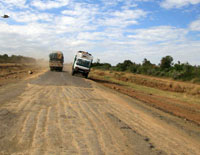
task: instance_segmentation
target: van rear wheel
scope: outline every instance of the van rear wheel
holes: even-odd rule
[[[84,77],[85,75],[85,78],[88,78],[88,74],[90,73],[85,73]]]

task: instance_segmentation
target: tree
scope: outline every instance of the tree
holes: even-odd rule
[[[122,63],[126,66],[127,66],[127,67],[132,65],[134,63],[130,60],[126,60]]]
[[[98,58],[97,57],[96,63],[99,64],[100,63],[100,59]]]
[[[145,58],[142,63],[143,66],[147,67],[151,67],[152,65],[150,61]]]
[[[3,55],[4,58],[8,58],[8,55],[6,54]]]
[[[133,62],[130,60],[126,60],[122,63],[118,63],[117,66],[116,64],[117,70],[122,71],[124,71],[128,69],[132,64],[133,66]]]
[[[170,56],[165,56],[167,57],[163,57],[161,60],[161,64],[160,65],[161,69],[168,69],[172,66],[173,60],[174,59]]]

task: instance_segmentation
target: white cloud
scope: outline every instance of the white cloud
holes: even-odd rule
[[[157,26],[140,29],[132,29],[130,26],[139,27],[140,21],[146,19],[150,13],[137,8],[137,1],[153,1],[151,0],[126,0],[128,1],[121,0],[105,1],[100,5],[91,0],[83,3],[72,0],[61,0],[51,1],[37,0],[30,3],[20,0],[22,3],[15,7],[20,7],[20,9],[13,9],[15,3],[16,5],[18,0],[12,0],[9,4],[9,8],[7,11],[10,16],[10,19],[4,19],[0,21],[0,46],[1,52],[5,51],[11,54],[20,54],[30,56],[34,56],[39,58],[43,57],[48,59],[48,53],[53,50],[60,50],[64,52],[66,61],[72,61],[75,52],[79,50],[85,50],[91,52],[95,58],[100,58],[102,62],[108,62],[114,64],[121,62],[125,59],[130,59],[135,62],[140,63],[145,57],[149,59],[154,63],[158,63],[161,57],[168,55],[172,55],[177,60],[185,61],[186,60],[199,64],[195,57],[200,57],[200,52],[198,53],[197,51],[200,45],[200,41],[192,41],[186,38],[189,30],[199,30],[199,19],[190,24],[189,29],[178,28],[170,26]],[[46,9],[59,8],[59,12],[54,12],[54,10],[48,10]],[[112,9],[119,4],[120,1],[120,5],[118,9]],[[0,1],[0,5],[5,3]]]
[[[61,25],[72,25],[76,24],[76,18],[67,16],[63,16],[59,18],[56,18],[59,20],[55,22],[58,23]]]
[[[65,6],[67,6],[69,4],[69,0],[53,0],[55,1],[49,0],[44,1],[40,0],[35,0],[31,3],[32,5],[33,6],[41,10],[43,10],[55,8],[59,8]]]
[[[116,64],[125,60],[130,60],[137,63],[141,63],[145,57],[146,58],[148,59],[153,63],[157,64],[160,62],[161,58],[167,55],[171,55],[174,59],[175,62],[179,61],[184,62],[188,62],[194,65],[195,64],[199,64],[198,56],[199,58],[200,56],[200,51],[199,53],[200,45],[200,41],[197,42],[193,41],[186,40],[181,42],[175,42],[177,41],[171,42],[166,42],[163,44],[158,44],[150,43],[147,41],[130,40],[130,41],[125,40],[124,42],[115,42],[111,41],[109,42],[107,41],[101,44],[97,45],[99,47],[95,50],[100,52],[95,52],[95,57],[99,58],[103,62],[109,62],[113,64]],[[102,46],[106,48],[104,50],[100,50],[101,45]]]
[[[100,40],[104,40],[106,37],[106,33],[102,32],[80,32],[77,37],[77,39],[89,40],[93,41]]]
[[[5,8],[16,7],[23,8],[27,7],[26,4],[26,0],[0,0],[0,2],[4,4]]]
[[[200,0],[164,0],[161,4],[161,6],[168,9],[173,8],[179,8],[190,5],[194,5],[200,3]]]
[[[184,40],[186,35],[188,32],[188,30],[184,29],[178,29],[174,27],[168,26],[157,26],[159,27],[155,27],[146,29],[142,29],[134,30],[133,33],[134,33],[133,35],[129,35],[128,37],[133,39],[146,41],[151,42],[163,42],[172,41],[173,43],[174,39],[176,41],[180,41]]]
[[[179,60],[182,62],[188,61],[193,63],[200,64],[196,58],[196,57],[200,57],[200,54],[197,49],[200,49],[200,42],[196,42],[186,39],[187,29],[179,29],[174,27],[166,26],[161,26],[144,29],[139,29],[131,31],[130,30],[115,28],[109,28],[101,32],[85,32],[80,29],[75,28],[73,29],[65,27],[67,29],[62,31],[67,34],[58,33],[59,29],[61,31],[62,29],[53,25],[45,24],[34,23],[30,23],[26,25],[9,25],[4,22],[0,22],[0,43],[1,51],[8,51],[8,53],[16,54],[20,54],[29,56],[48,58],[48,53],[53,50],[59,50],[63,51],[66,56],[65,61],[68,62],[72,61],[74,54],[77,50],[85,50],[91,52],[95,58],[100,58],[102,62],[108,62],[114,64],[124,61],[125,59],[129,59],[135,62],[140,63],[145,58],[149,59],[154,63],[158,63],[162,57],[166,55],[170,55],[174,57],[175,61]],[[133,33],[127,38],[123,33],[128,31]],[[14,53],[10,52],[14,50]],[[73,21],[71,24],[74,25]],[[67,23],[63,23],[63,25]]]
[[[97,25],[96,24],[97,18],[96,20],[96,15],[100,14],[99,13],[98,7],[96,5],[88,4],[83,4],[77,3],[72,6],[71,9],[65,10],[63,10],[61,15],[55,18],[55,26],[58,33],[72,32],[75,34],[81,32],[83,32],[89,30],[89,31],[96,30]]]
[[[51,14],[46,13],[42,13],[34,11],[31,12],[31,11],[16,12],[10,11],[7,13],[10,15],[10,19],[11,18],[17,22],[24,22],[26,23],[38,21],[52,21],[54,16]]]
[[[106,17],[102,19],[99,20],[99,23],[103,23],[101,24],[107,26],[124,27],[129,26],[129,25],[138,24],[138,20],[142,18],[146,17],[147,14],[148,13],[140,9],[133,10],[129,9],[128,9],[126,10],[111,12],[108,13],[108,17]]]
[[[6,33],[14,35],[12,36],[18,35],[25,36],[29,36],[31,38],[33,37],[38,38],[36,37],[41,36],[45,34],[49,34],[51,31],[51,27],[46,24],[32,23],[30,23],[26,25],[11,25],[1,22],[0,25],[0,32],[2,33]]]
[[[197,20],[192,22],[189,27],[190,27],[190,30],[195,31],[200,31],[200,19]]]

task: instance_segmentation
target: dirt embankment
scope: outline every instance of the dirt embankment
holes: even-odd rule
[[[183,93],[186,93],[192,95],[199,95],[200,97],[200,85],[187,82],[174,81],[174,80],[167,79],[154,77],[137,74],[136,74],[121,72],[107,71],[93,70],[93,73],[100,76],[105,76],[109,75],[111,77],[121,81],[133,83],[141,85],[158,89],[168,91]]]
[[[127,95],[135,98],[147,104],[148,105],[156,108],[166,112],[193,122],[200,125],[200,103],[199,97],[200,99],[199,92],[200,86],[198,85],[187,83],[174,81],[170,80],[151,77],[141,75],[137,75],[128,73],[113,72],[97,70],[92,70],[91,75],[90,73],[90,78],[96,81],[101,83],[106,86]]]
[[[47,69],[47,65],[38,63],[30,64],[31,63],[26,64],[8,63],[0,63],[0,86],[13,82],[30,78],[39,74]]]

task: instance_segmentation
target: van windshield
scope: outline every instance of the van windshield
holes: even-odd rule
[[[89,68],[90,66],[90,61],[85,60],[81,59],[78,59],[76,64],[80,66],[81,66]]]

